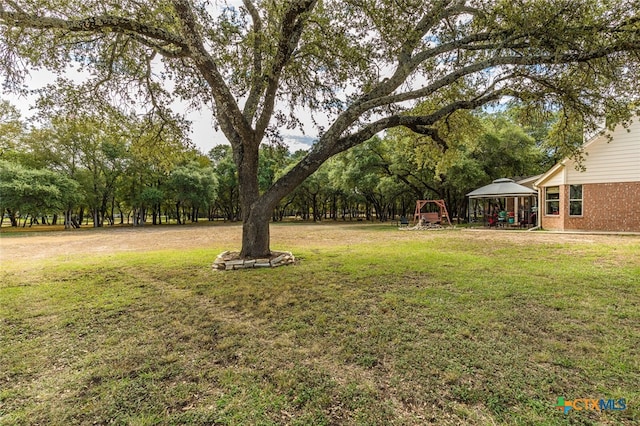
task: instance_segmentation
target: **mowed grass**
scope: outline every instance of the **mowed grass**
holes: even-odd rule
[[[284,247],[273,241],[274,249],[290,249],[301,259],[297,265],[268,270],[217,272],[209,267],[217,254],[238,242],[214,240],[207,248],[99,254],[30,261],[27,252],[23,260],[4,265],[0,277],[0,424],[255,425],[289,424],[293,425],[540,424],[639,424],[640,413],[640,237],[538,238],[534,235],[461,231],[401,232],[389,226],[320,226],[318,235],[336,236],[329,242],[306,238],[308,227],[288,225],[276,229],[288,236]],[[555,408],[557,398],[627,399],[625,411],[572,411],[566,415]]]

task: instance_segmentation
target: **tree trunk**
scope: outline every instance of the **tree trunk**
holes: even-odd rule
[[[316,222],[318,219],[318,209],[317,194],[312,194],[311,198],[312,200],[313,218],[313,222]]]
[[[105,216],[108,222],[109,222],[109,226],[113,226],[115,223],[115,216],[114,212],[115,208],[115,197],[111,197],[110,202],[110,204],[108,199],[105,199]],[[103,216],[103,220],[104,222],[104,218]]]
[[[262,258],[271,256],[270,245],[269,224],[271,211],[275,208],[275,203],[267,203],[260,199],[258,180],[258,144],[252,147],[247,144],[233,154],[238,172],[238,185],[243,224],[241,258]]]
[[[261,258],[270,256],[270,248],[269,244],[270,240],[269,227],[269,215],[255,210],[263,210],[261,209],[254,209],[244,221],[243,224],[241,257],[246,258]]]
[[[179,225],[181,224],[180,211],[180,202],[177,202],[175,206],[176,210],[176,216],[177,224]]]

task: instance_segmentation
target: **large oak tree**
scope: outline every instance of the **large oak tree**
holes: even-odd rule
[[[331,156],[362,143],[383,130],[400,126],[438,138],[436,124],[459,109],[473,109],[511,96],[552,109],[562,104],[580,118],[620,114],[636,94],[640,45],[640,4],[635,0],[245,0],[239,5],[199,0],[1,0],[0,5],[0,58],[8,87],[19,90],[26,69],[43,66],[61,74],[72,61],[91,71],[89,86],[97,99],[117,95],[151,105],[162,114],[172,97],[188,99],[193,105],[210,104],[217,124],[231,144],[238,173],[243,222],[242,255],[250,258],[269,254],[269,218],[274,207]],[[258,147],[281,127],[295,125],[297,107],[328,117],[329,125],[318,129],[318,139],[306,156],[263,193],[258,184]],[[449,101],[419,115],[408,112],[415,103],[435,96]]]

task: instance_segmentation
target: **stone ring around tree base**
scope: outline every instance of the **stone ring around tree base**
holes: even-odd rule
[[[276,267],[295,263],[295,256],[290,252],[286,252],[272,251],[270,258],[244,259],[240,258],[238,252],[225,251],[217,256],[212,266],[216,270],[223,271],[244,269]]]

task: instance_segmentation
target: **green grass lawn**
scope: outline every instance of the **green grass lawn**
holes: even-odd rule
[[[339,232],[338,242],[323,243],[305,239],[300,226],[287,225],[277,229],[290,235],[285,248],[301,258],[297,265],[270,270],[215,272],[210,266],[216,255],[232,243],[219,240],[204,248],[100,254],[31,261],[27,252],[23,261],[3,264],[0,274],[0,425],[132,424],[326,425],[506,424],[636,424],[640,423],[640,237],[559,240],[534,238],[523,234],[507,238],[470,231],[401,232],[392,227],[324,227],[326,233]],[[625,411],[559,411],[555,407],[558,398],[626,399]]]

